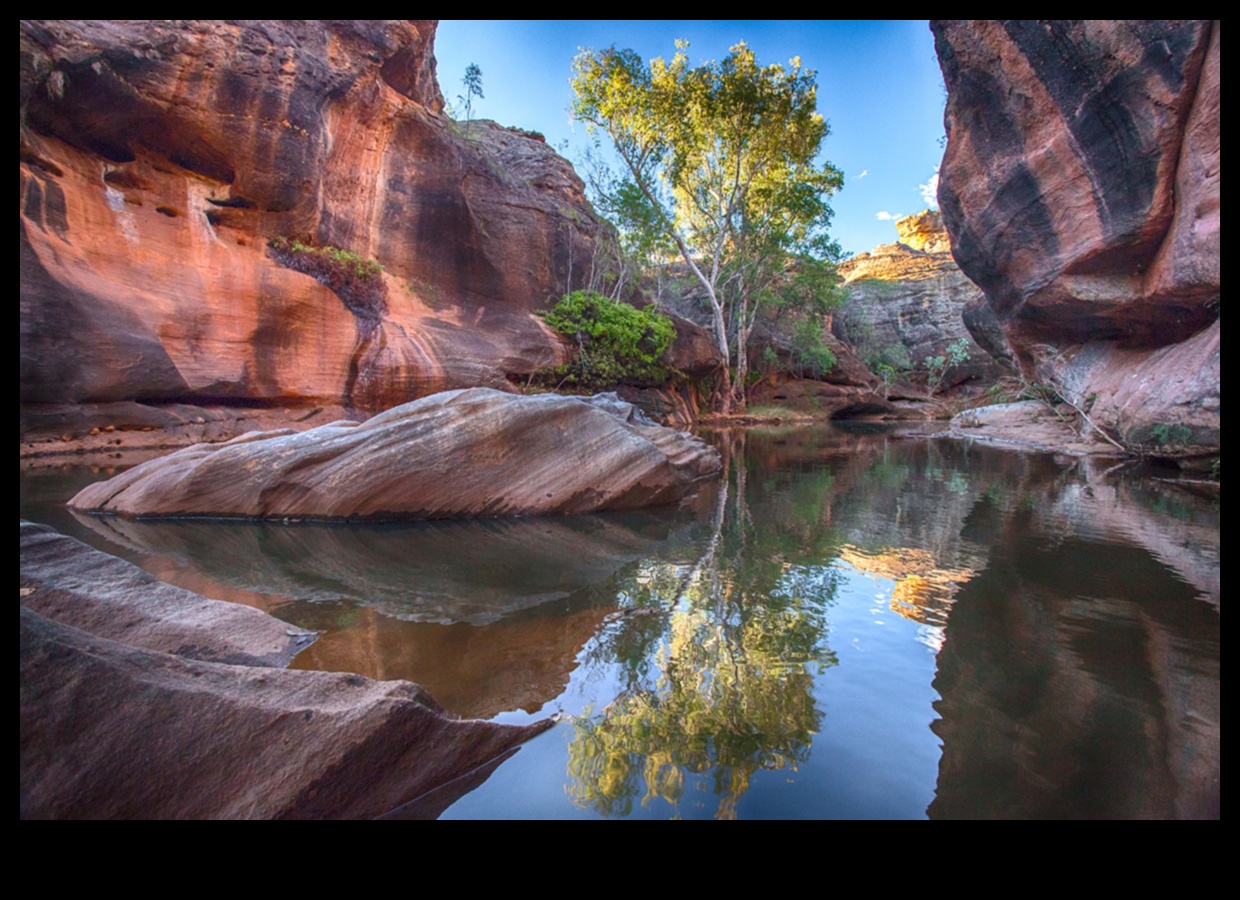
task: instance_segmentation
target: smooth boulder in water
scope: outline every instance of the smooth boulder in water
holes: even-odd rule
[[[700,482],[721,470],[718,453],[696,437],[654,423],[613,394],[584,398],[553,395],[525,396],[475,388],[439,393],[389,410],[362,423],[339,422],[302,432],[288,430],[248,434],[225,443],[196,445],[149,462],[80,491],[68,504],[77,510],[134,517],[228,517],[254,519],[371,520],[496,516],[557,515],[636,508],[676,503],[692,495]]]

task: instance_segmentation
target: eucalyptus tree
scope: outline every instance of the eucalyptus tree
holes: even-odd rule
[[[709,298],[717,347],[736,371],[726,375],[721,407],[726,413],[743,404],[748,361],[745,350],[763,301],[772,297],[801,260],[830,261],[839,251],[826,234],[832,213],[827,199],[842,186],[842,173],[817,157],[830,128],[816,108],[816,76],[795,58],[787,65],[760,65],[746,43],[736,44],[723,60],[692,67],[686,54],[687,42],[677,41],[677,51],[670,62],[658,57],[646,65],[633,50],[582,51],[574,60],[574,117],[610,137],[626,170],[622,192],[610,199],[626,211],[623,218],[669,238]]]

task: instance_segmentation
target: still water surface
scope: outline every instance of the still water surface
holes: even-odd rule
[[[1194,817],[1219,815],[1220,706],[1219,505],[1121,468],[924,438],[900,439],[880,429],[822,427],[713,433],[727,464],[727,477],[689,508],[566,518],[361,526],[129,521],[72,516],[61,504],[85,483],[108,475],[86,469],[23,471],[21,512],[204,595],[253,605],[324,635],[292,665],[419,681],[453,713],[515,723],[560,713],[561,723],[494,767],[392,813],[393,817],[725,818]]]

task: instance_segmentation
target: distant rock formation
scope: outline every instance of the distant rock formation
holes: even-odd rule
[[[832,332],[854,346],[864,358],[886,348],[903,347],[910,365],[920,366],[926,358],[943,354],[949,345],[963,339],[970,344],[970,361],[947,372],[949,383],[992,381],[1004,372],[998,361],[1009,356],[1004,342],[987,333],[982,291],[963,274],[951,256],[951,242],[938,212],[928,210],[899,219],[895,224],[900,240],[857,255],[838,266],[849,294],[845,306],[833,316]]]
[[[212,601],[157,582],[135,567],[40,526],[21,523],[19,817],[24,818],[357,818],[384,815],[458,778],[493,765],[516,746],[550,726],[551,720],[520,727],[452,717],[418,686],[406,681],[375,681],[346,673],[283,671],[285,645],[296,643],[298,631],[255,609]],[[111,604],[111,617],[97,614]]]
[[[1220,432],[1220,22],[1178,20],[1127,22],[944,21],[931,24],[947,89],[947,140],[938,197],[957,263],[983,290],[1025,376],[1053,385],[1111,433],[1131,445],[1147,443],[1161,429],[1180,428],[1184,445],[1218,450]]]
[[[305,431],[256,432],[222,444],[203,444],[181,450],[85,488],[69,503],[73,509],[130,516],[192,516],[358,520],[568,514],[676,503],[694,493],[699,482],[720,470],[718,453],[695,437],[655,424],[612,394],[587,399],[554,395],[522,396],[480,388],[444,392],[393,408],[360,424],[344,421]]]
[[[930,253],[951,252],[950,239],[943,226],[941,216],[937,210],[926,209],[919,213],[899,218],[894,224],[901,243],[915,250]]]
[[[19,144],[20,399],[23,404],[142,402],[341,407],[369,413],[447,388],[484,385],[506,390],[535,369],[567,360],[566,345],[532,313],[588,277],[600,224],[571,165],[536,135],[482,121],[456,123],[446,116],[435,77],[434,22],[288,21],[235,23],[217,21],[21,22]],[[367,304],[322,282],[269,245],[280,237],[350,252],[384,267],[371,284],[382,302]]]

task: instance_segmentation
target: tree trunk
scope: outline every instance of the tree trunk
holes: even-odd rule
[[[721,305],[716,297],[712,286],[707,283],[708,293],[712,306],[717,346],[723,356],[724,361],[723,376],[723,383],[718,411],[725,415],[730,415],[734,407],[733,386],[729,364],[730,358],[726,326]]]

